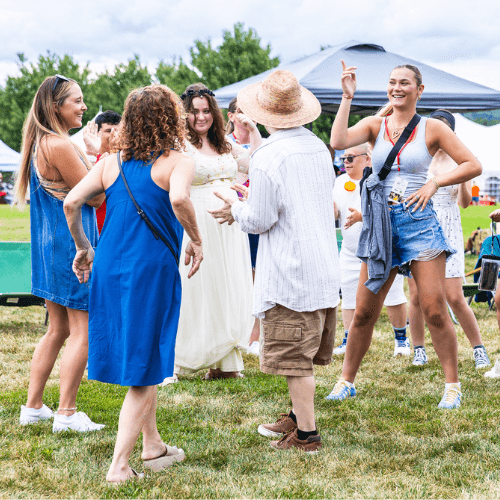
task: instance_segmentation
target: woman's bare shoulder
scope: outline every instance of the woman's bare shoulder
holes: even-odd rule
[[[47,134],[41,139],[40,144],[41,148],[48,151],[59,152],[74,150],[74,146],[69,137],[63,137],[56,134]]]

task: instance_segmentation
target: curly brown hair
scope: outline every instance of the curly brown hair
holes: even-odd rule
[[[213,123],[208,132],[207,137],[210,143],[219,154],[231,153],[231,146],[225,136],[225,127],[224,118],[220,109],[214,96],[207,93],[199,93],[200,90],[208,90],[208,87],[201,83],[196,83],[188,86],[183,95],[183,102],[186,113],[190,113],[194,110],[192,102],[195,97],[202,97],[206,99],[208,103],[210,112],[213,119]],[[191,126],[186,116],[186,125],[188,132],[188,139],[195,147],[200,148],[202,144],[202,140],[197,133]]]
[[[182,105],[178,96],[165,85],[151,85],[131,91],[126,100],[119,135],[119,147],[122,151],[123,160],[126,161],[132,158],[146,162],[152,162],[162,153],[168,154],[171,149],[180,151],[184,149],[185,123]]]

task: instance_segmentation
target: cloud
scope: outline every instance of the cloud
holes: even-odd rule
[[[228,4],[226,0],[145,0],[134,2],[92,0],[76,3],[60,0],[22,0],[8,9],[0,9],[0,82],[16,68],[17,52],[23,52],[32,62],[48,50],[60,55],[69,54],[82,64],[90,62],[93,69],[113,66],[138,54],[143,63],[151,65],[180,56],[189,59],[189,48],[196,38],[204,41],[210,38],[214,47],[221,43],[223,29],[231,29],[236,22],[244,22],[246,27],[255,28],[264,45],[271,44],[273,56],[278,55],[286,62],[318,51],[321,46],[337,45],[354,39],[381,45],[388,51],[436,65],[471,67],[473,60],[480,64],[500,59],[500,37],[496,23],[500,16],[500,3],[496,0],[480,0],[472,3],[467,0],[388,0],[381,2],[367,0],[340,3],[329,0],[258,0]]]

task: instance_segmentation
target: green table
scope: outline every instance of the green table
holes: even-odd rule
[[[0,242],[0,306],[13,306],[22,307],[34,305],[45,305],[44,299],[35,296],[31,294],[31,253],[30,242]]]

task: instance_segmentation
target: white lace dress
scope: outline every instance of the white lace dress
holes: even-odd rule
[[[247,347],[254,319],[251,315],[252,295],[253,286],[248,236],[240,228],[236,222],[230,226],[218,223],[206,210],[221,207],[223,202],[212,193],[216,191],[236,199],[237,193],[230,188],[237,174],[237,163],[232,154],[209,156],[202,154],[187,141],[187,154],[195,160],[196,171],[191,190],[191,199],[194,205],[198,225],[201,233],[204,259],[198,272],[188,280],[187,275],[190,267],[183,264],[185,246],[190,239],[184,234],[180,267],[182,283],[182,295],[180,316],[175,353],[175,373],[188,373],[209,367],[219,368],[223,371],[241,371],[244,367],[240,349]]]
[[[458,251],[448,259],[446,263],[446,278],[464,277],[464,245],[460,211],[457,200],[458,196],[458,185],[451,185],[449,186],[441,187],[432,198],[434,208],[436,212],[438,220],[452,248]],[[431,172],[428,175],[429,178],[435,177]]]

